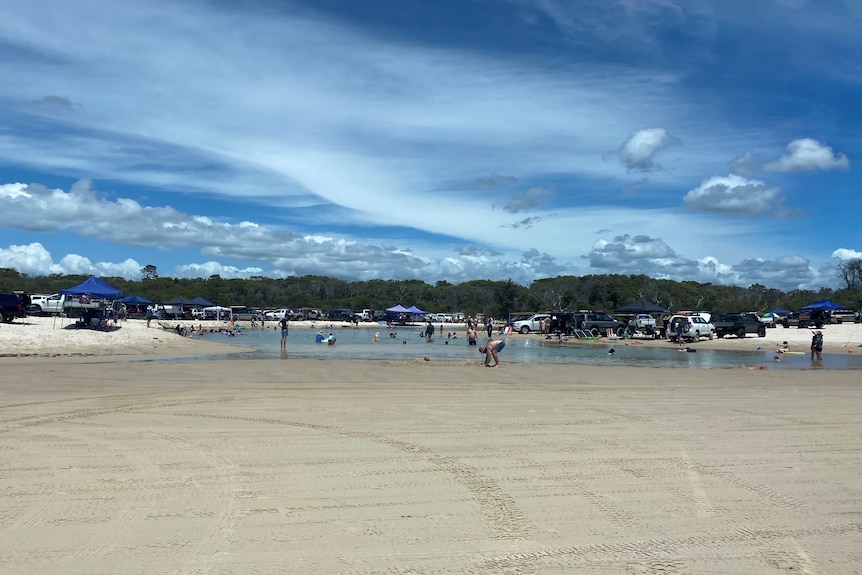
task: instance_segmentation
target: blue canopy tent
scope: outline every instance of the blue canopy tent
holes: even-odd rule
[[[767,315],[772,313],[772,316],[781,316],[783,317],[788,315],[792,312],[783,308],[778,307],[771,309],[764,313],[764,317],[771,317]]]
[[[821,311],[844,310],[848,310],[849,308],[834,303],[829,300],[819,300],[802,308],[801,307],[801,311]]]
[[[385,309],[387,312],[396,314],[399,313],[410,313],[409,309],[402,306],[402,305],[399,304],[395,306],[390,308]]]
[[[76,286],[70,288],[59,290],[59,294],[63,295],[80,296],[87,296],[92,298],[113,299],[117,299],[122,297],[122,291],[112,287],[98,278],[92,276]]]
[[[427,313],[414,305],[407,309],[407,313],[410,313],[420,315],[424,315]]]
[[[130,295],[122,298],[121,303],[128,305],[149,305],[153,303],[153,302],[145,298],[135,295]]]
[[[122,291],[111,286],[98,278],[92,276],[83,282],[70,288],[59,290],[59,294],[64,296],[63,306],[64,312],[68,307],[70,318],[73,312],[80,314],[84,322],[88,326],[102,325],[96,316],[106,311],[110,306],[103,301],[91,301],[94,300],[117,300],[123,296]],[[96,323],[91,325],[91,321]]]
[[[196,304],[205,307],[211,307],[216,306],[216,304],[199,296],[198,296],[194,298],[193,297],[191,301]]]

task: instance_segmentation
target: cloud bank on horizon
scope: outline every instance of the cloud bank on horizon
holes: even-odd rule
[[[362,280],[375,278],[461,281],[509,278],[522,284],[556,275],[643,274],[659,278],[792,289],[840,285],[835,264],[862,254],[857,222],[862,203],[857,165],[862,94],[862,15],[852,0],[825,4],[809,0],[607,0],[500,0],[492,5],[474,0],[403,1],[394,12],[384,2],[291,1],[248,3],[152,0],[146,6],[97,0],[17,4],[0,18],[0,43],[9,56],[0,61],[0,264],[33,275],[69,273],[139,278],[145,264],[173,277],[323,275]]]

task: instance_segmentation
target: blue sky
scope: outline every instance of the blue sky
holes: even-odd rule
[[[521,284],[551,276],[615,273],[783,289],[840,287],[835,264],[862,255],[860,161],[862,150],[862,0],[340,0],[245,2],[221,0],[122,2],[99,0],[0,1],[0,264],[28,274],[75,273],[138,278],[145,264],[170,277],[327,275],[347,279],[421,279],[429,282],[511,278]]]

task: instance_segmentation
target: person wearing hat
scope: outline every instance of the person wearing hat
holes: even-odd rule
[[[505,340],[490,340],[484,345],[479,348],[479,352],[485,354],[486,356],[484,363],[485,367],[494,367],[499,365],[499,358],[498,354],[505,346]],[[492,358],[494,359],[494,365],[489,364]]]
[[[317,343],[321,343],[323,342],[325,338],[322,331],[318,331],[317,335],[315,337],[315,342]]]
[[[815,355],[817,361],[822,361],[823,336],[822,331],[819,330],[813,333],[811,345],[811,360],[815,360]]]

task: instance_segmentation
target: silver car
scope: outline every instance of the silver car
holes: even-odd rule
[[[551,315],[546,313],[542,313],[540,314],[536,314],[524,320],[515,321],[512,326],[513,331],[523,334],[529,334],[531,331],[540,332],[539,322],[542,321],[543,325],[547,325],[546,322],[550,321]]]

